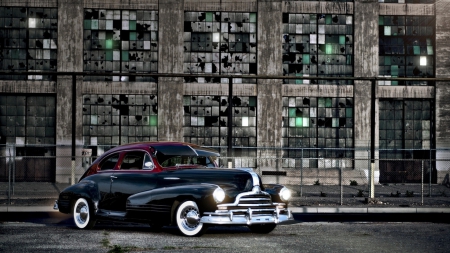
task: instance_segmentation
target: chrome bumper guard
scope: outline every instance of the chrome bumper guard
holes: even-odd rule
[[[246,209],[226,210],[218,210],[214,212],[205,212],[202,217],[200,221],[205,224],[230,225],[242,225],[263,224],[272,223],[276,224],[287,221],[293,220],[292,214],[290,210],[286,208],[281,208],[277,207],[274,209],[272,214],[267,214],[267,211],[272,211],[267,209],[251,208]],[[258,212],[265,212],[266,214],[258,214]]]
[[[59,200],[56,200],[54,205],[53,208],[55,210],[59,210],[58,201]]]

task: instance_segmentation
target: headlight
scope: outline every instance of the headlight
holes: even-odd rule
[[[221,203],[225,198],[225,193],[223,189],[219,187],[218,188],[217,187],[213,193],[214,201],[215,199],[216,203]]]
[[[292,195],[290,190],[285,187],[283,187],[279,193],[279,197],[280,195],[281,200],[286,202],[287,201],[291,198],[291,194]]]

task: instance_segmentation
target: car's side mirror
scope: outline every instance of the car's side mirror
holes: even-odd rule
[[[144,164],[144,168],[142,169],[147,170],[153,170],[154,168],[154,164],[151,162],[145,162]]]

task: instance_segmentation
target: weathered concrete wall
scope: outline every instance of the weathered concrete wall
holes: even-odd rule
[[[159,50],[158,57],[159,61],[158,68],[158,73],[183,73],[183,37],[180,30],[184,25],[184,1],[168,0],[159,3]],[[179,141],[183,140],[183,78],[159,78],[158,83],[158,140],[163,141]]]
[[[347,14],[353,14],[354,7],[354,3],[350,2],[334,2],[328,1],[324,2],[320,1],[297,1],[283,1],[282,10],[283,12],[302,13],[314,13]]]
[[[448,16],[450,12],[450,0],[436,1],[436,77],[441,78],[446,77],[446,78],[450,77],[449,68],[450,70],[450,24],[448,21]],[[450,82],[436,82],[436,105],[435,109],[436,127],[436,148],[441,149],[450,149]],[[450,167],[450,163],[443,161],[443,162],[437,160],[436,165],[438,172],[438,183],[442,182],[447,174]],[[450,159],[450,150],[445,150],[437,152],[436,157],[438,159]]]
[[[258,68],[257,73],[260,75],[279,75],[282,71],[282,43],[281,36],[279,31],[282,31],[282,14],[281,10],[282,2],[279,0],[258,1],[258,52],[257,56],[258,62]],[[282,80],[278,79],[258,79],[258,92],[257,103],[258,107],[257,120],[257,145],[260,147],[270,147],[281,148],[282,132]],[[258,165],[259,169],[267,170],[277,170],[281,168],[281,163],[280,159],[263,159]],[[265,158],[275,158],[280,157],[277,150],[265,150],[257,155]],[[266,177],[266,182],[279,183],[278,179]]]
[[[74,156],[81,155],[82,135],[82,92],[82,77],[78,77],[75,84],[76,92],[75,97],[77,101],[73,101],[73,84],[71,76],[58,76],[56,88],[56,102],[57,106],[56,115],[56,143],[58,146],[56,150],[56,182],[74,182],[76,178],[70,178],[72,174],[72,170],[82,173],[81,162],[77,162],[72,165],[71,159],[72,153],[72,135],[75,134],[75,142],[78,147]],[[64,0],[58,2],[58,50],[57,67],[58,71],[71,72],[79,72],[83,71],[83,0]],[[76,105],[75,115],[72,114],[72,105]],[[72,124],[75,120],[75,133],[73,133]],[[72,166],[78,166],[78,168]]]
[[[355,28],[354,33],[354,75],[360,77],[372,77],[378,75],[378,17],[379,13],[378,9],[379,3],[375,0],[357,0],[354,4],[354,24]],[[355,159],[365,159],[371,156],[368,150],[371,144],[371,131],[375,130],[378,137],[378,128],[376,122],[371,122],[371,114],[372,84],[370,81],[354,81],[354,144],[356,149],[355,154]],[[355,168],[359,170],[369,171],[369,162],[362,160],[355,160]],[[379,173],[376,169],[374,176],[375,182],[378,182]],[[376,119],[378,118],[377,109],[375,107]],[[378,146],[378,138],[375,142],[375,146]]]
[[[257,9],[258,1],[256,0],[249,0],[245,1],[239,0],[216,0],[208,1],[188,0],[184,0],[184,10],[187,11],[225,11],[248,12],[256,12],[258,8]]]

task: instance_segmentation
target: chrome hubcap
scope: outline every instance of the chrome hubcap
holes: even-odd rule
[[[184,214],[182,218],[184,219],[184,226],[186,229],[193,230],[199,225],[200,218],[197,210],[196,209],[191,207],[192,208],[186,208],[183,213]]]

